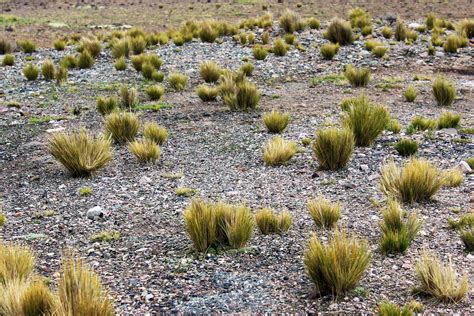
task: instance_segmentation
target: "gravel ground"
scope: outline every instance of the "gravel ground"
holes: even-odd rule
[[[465,271],[474,285],[474,256],[466,252],[458,235],[447,228],[447,217],[473,211],[474,175],[468,174],[459,188],[443,188],[432,202],[405,207],[417,211],[424,222],[421,232],[404,255],[383,256],[378,250],[380,212],[372,201],[383,201],[384,197],[377,187],[381,164],[390,159],[402,162],[391,144],[403,136],[385,132],[370,148],[357,148],[347,168],[336,172],[318,171],[310,148],[304,148],[284,167],[266,167],[262,160],[262,146],[271,137],[261,124],[261,113],[275,107],[292,112],[292,120],[284,138],[296,140],[312,136],[317,128],[338,122],[340,115],[338,103],[343,98],[365,92],[374,102],[386,104],[405,127],[414,115],[439,116],[445,109],[437,106],[431,94],[431,81],[413,81],[414,73],[432,77],[442,70],[456,85],[459,96],[450,110],[462,114],[462,127],[473,127],[474,68],[472,43],[457,54],[445,55],[439,48],[435,56],[427,56],[423,34],[415,45],[391,44],[388,61],[377,59],[363,49],[363,40],[342,48],[334,61],[322,61],[317,48],[323,41],[321,31],[306,31],[297,37],[307,52],[292,49],[286,57],[269,56],[265,61],[253,61],[250,47],[242,47],[225,37],[223,44],[205,44],[195,40],[178,49],[172,44],[152,49],[164,59],[164,72],[181,71],[190,75],[190,86],[183,92],[167,91],[166,102],[174,106],[155,112],[139,112],[143,121],[156,120],[170,131],[170,139],[163,147],[161,160],[154,166],[140,165],[124,146],[115,146],[113,161],[93,178],[78,179],[69,177],[48,154],[44,145],[51,131],[85,126],[97,132],[103,129],[102,119],[95,109],[95,101],[98,96],[116,93],[119,82],[142,88],[145,84],[131,66],[124,72],[115,71],[109,50],[103,51],[91,70],[70,70],[68,84],[60,88],[44,80],[29,82],[20,75],[26,56],[16,52],[16,66],[1,68],[0,149],[2,200],[7,223],[0,231],[2,239],[26,242],[37,252],[38,272],[56,281],[61,252],[72,247],[98,272],[109,289],[119,314],[141,314],[149,312],[224,313],[374,312],[379,300],[387,299],[403,304],[413,299],[410,289],[416,284],[413,267],[423,247],[432,250],[445,260],[450,259],[460,272]],[[313,284],[303,269],[302,256],[309,238],[314,232],[326,241],[329,234],[314,225],[306,209],[306,200],[321,193],[343,205],[340,226],[367,239],[373,252],[371,263],[357,290],[337,299],[315,297]],[[175,195],[176,187],[196,188],[203,199],[246,203],[254,210],[261,206],[289,209],[295,221],[285,236],[264,236],[255,231],[246,249],[201,255],[194,253],[184,228],[182,213],[192,199]],[[248,55],[256,67],[253,78],[263,93],[259,111],[233,114],[220,101],[202,104],[193,91],[200,82],[197,65],[204,60],[214,60],[223,66],[237,68]],[[444,168],[453,167],[474,154],[473,137],[452,128],[428,134],[419,133],[413,136],[420,142],[419,155]],[[353,89],[347,84],[326,83],[309,88],[309,78],[340,72],[347,63],[372,67],[372,81],[367,88]],[[441,304],[427,298],[417,297],[429,312],[474,314],[474,305],[469,298],[456,305]],[[90,236],[104,230],[118,230],[122,236],[112,242],[90,242]],[[71,50],[64,52],[43,49],[34,54],[35,62],[50,57],[56,62]],[[415,84],[420,92],[415,103],[405,103],[401,95],[409,83]],[[30,117],[63,116],[66,120],[34,124],[27,123]],[[87,210],[98,205],[105,211],[104,218],[92,220],[87,217]],[[77,191],[86,185],[94,189],[91,196],[81,197]],[[19,102],[20,108],[6,106],[13,101]],[[389,78],[394,86],[382,89]],[[71,114],[73,108],[81,108],[79,115]]]

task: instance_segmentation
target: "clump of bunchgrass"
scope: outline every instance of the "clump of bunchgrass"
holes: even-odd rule
[[[307,204],[307,208],[309,212],[315,223],[318,227],[329,228],[335,227],[336,223],[339,219],[341,215],[341,205],[338,203],[334,203],[330,201],[322,196],[315,199],[308,200]]]
[[[143,140],[136,140],[129,143],[128,147],[130,151],[140,162],[149,163],[155,163],[159,159],[161,152],[159,146],[153,141],[149,139],[145,139]]]
[[[388,301],[383,301],[379,303],[377,308],[378,316],[409,316],[413,315],[413,312],[406,306],[402,308],[396,304]]]
[[[137,115],[131,112],[113,112],[105,117],[105,129],[108,134],[118,143],[124,143],[128,142],[133,141],[138,132],[140,127],[140,123]]]
[[[117,108],[118,102],[116,96],[112,96],[108,98],[103,97],[99,97],[97,100],[97,108],[98,112],[102,115],[106,115],[111,113],[112,112]]]
[[[214,62],[210,61],[206,61],[202,63],[201,63],[199,71],[201,76],[206,83],[213,83],[218,81],[220,77],[222,72],[222,68]]]
[[[406,215],[406,212],[402,210],[399,204],[394,200],[389,200],[387,207],[382,210],[383,221],[379,225],[382,232],[382,236],[380,242],[380,248],[382,252],[386,254],[391,253],[404,253],[411,243],[421,228],[421,222],[415,214]]]
[[[279,24],[282,30],[287,33],[291,33],[298,32],[303,30],[305,25],[304,24],[300,16],[296,13],[290,10],[286,10],[280,18],[279,20]]]
[[[188,78],[186,75],[179,73],[174,72],[174,73],[169,74],[168,79],[170,86],[176,91],[180,91],[185,89],[187,85],[188,79]]]
[[[289,46],[280,38],[279,38],[275,40],[273,44],[272,51],[276,56],[284,56],[287,54]]]
[[[371,253],[366,241],[358,239],[354,236],[348,237],[345,232],[336,231],[327,245],[323,245],[317,236],[313,235],[304,254],[304,264],[309,275],[314,283],[319,294],[323,295],[330,294],[337,296],[342,294],[355,288],[357,284],[364,274],[369,264],[371,257]]]
[[[416,89],[413,85],[409,85],[405,91],[404,93],[404,97],[407,102],[414,102],[416,98],[418,93]]]
[[[254,58],[258,60],[263,60],[267,57],[268,53],[268,49],[258,44],[256,45],[255,45],[252,51],[253,53]]]
[[[408,130],[411,131],[419,131],[432,130],[436,128],[438,123],[436,120],[427,118],[420,116],[415,116],[411,121],[409,127],[408,125]]]
[[[36,51],[36,45],[33,41],[29,40],[22,40],[22,41],[17,42],[18,46],[22,52],[30,54]]]
[[[449,128],[457,128],[459,125],[461,119],[461,115],[448,111],[444,111],[440,116],[438,119],[438,129]]]
[[[57,66],[55,70],[55,74],[56,82],[57,85],[61,85],[67,81],[68,76],[68,72],[67,68],[61,66]]]
[[[397,134],[401,131],[402,127],[398,120],[396,119],[391,119],[387,125],[386,128],[387,131],[390,131],[396,134]]]
[[[161,146],[168,138],[168,132],[166,129],[155,122],[148,122],[144,124],[144,129],[143,134],[145,138],[155,142],[156,143]]]
[[[216,100],[217,97],[219,93],[218,88],[210,86],[204,85],[200,85],[196,88],[196,92],[199,98],[204,102],[208,102]]]
[[[448,106],[452,105],[456,96],[456,90],[453,84],[447,80],[444,76],[440,75],[436,79],[433,83],[432,87],[434,96],[439,106]]]
[[[126,58],[122,56],[117,59],[114,65],[115,69],[118,71],[122,71],[126,70],[127,66],[127,64],[125,59]]]
[[[446,264],[440,261],[435,254],[424,251],[420,259],[415,266],[416,276],[419,282],[419,285],[416,290],[421,293],[429,295],[440,301],[450,303],[455,303],[461,301],[469,291],[469,280],[468,275],[464,274],[460,279],[451,263]]]
[[[87,69],[92,67],[94,63],[94,60],[89,51],[85,50],[78,56],[77,61],[77,67],[80,69]]]
[[[9,54],[11,53],[13,49],[12,50],[12,45],[6,38],[0,37],[0,55]]]
[[[328,128],[317,131],[315,139],[313,143],[313,151],[317,159],[321,169],[337,170],[346,166],[354,150],[355,140],[352,131],[346,129]]]
[[[370,77],[370,70],[367,68],[356,68],[351,65],[348,65],[345,70],[344,75],[349,82],[350,82],[353,87],[365,87],[369,83]]]
[[[264,147],[263,158],[264,162],[268,165],[273,166],[281,165],[286,163],[296,154],[297,148],[296,142],[292,141],[288,141],[282,138],[283,137],[276,136],[269,141]]]
[[[397,166],[394,162],[390,162],[383,167],[381,176],[380,185],[382,192],[391,197],[397,198],[408,203],[419,202],[431,199],[438,191],[443,186],[444,182],[441,171],[429,162],[423,159],[413,158],[401,168]]]
[[[398,19],[395,28],[395,39],[398,41],[404,41],[407,37],[408,29],[402,20]]]
[[[86,51],[94,58],[95,58],[100,54],[101,50],[101,45],[99,41],[98,40],[90,39],[82,39],[81,43],[79,47],[79,51],[83,53],[85,51]]]
[[[381,30],[381,33],[384,38],[389,39],[393,36],[393,32],[392,28],[389,28],[391,27],[385,25]]]
[[[270,112],[268,112],[263,115],[263,121],[267,129],[270,133],[280,133],[284,131],[289,123],[290,115],[289,113],[284,113],[274,109]]]
[[[119,92],[121,100],[121,106],[124,108],[129,109],[134,107],[138,102],[136,89],[132,88],[127,87],[129,86],[124,85],[122,87],[121,85]]]
[[[55,75],[55,67],[51,59],[48,59],[44,61],[41,68],[43,77],[47,80],[53,80]]]
[[[0,288],[11,281],[17,280],[21,282],[26,281],[30,277],[33,272],[35,262],[35,258],[30,248],[26,246],[0,243]]]
[[[246,75],[247,77],[251,76],[254,70],[254,65],[250,62],[246,62],[239,68],[239,72],[240,71]]]
[[[48,150],[52,156],[66,168],[73,177],[84,177],[89,176],[107,164],[112,158],[111,145],[109,140],[101,136],[94,137],[83,128],[77,132],[71,133],[58,132],[52,135],[48,143]]]
[[[352,44],[354,40],[354,35],[350,23],[341,19],[336,18],[332,20],[325,33],[324,32],[324,37],[333,43],[337,43],[341,45],[345,45]]]
[[[151,85],[146,88],[145,91],[150,100],[160,100],[163,96],[165,92],[165,90],[163,86],[159,85]]]
[[[29,63],[25,65],[25,66],[22,70],[23,75],[25,76],[27,80],[32,81],[37,79],[39,74],[39,70],[38,67],[37,67],[31,63]]]
[[[282,234],[288,231],[291,226],[292,222],[292,217],[288,211],[284,210],[277,214],[276,212],[269,208],[263,208],[256,212],[255,217],[256,223],[258,228],[261,233],[265,235],[270,234]]]
[[[220,83],[219,88],[219,92],[224,102],[231,110],[236,111],[247,111],[256,108],[260,99],[260,94],[256,86],[256,85],[244,78],[239,78],[231,74],[227,75],[222,77],[221,85]]]
[[[64,50],[66,46],[66,42],[64,40],[58,39],[53,42],[53,48],[58,51],[62,51]]]
[[[452,168],[448,170],[447,170],[442,173],[442,175],[444,182],[444,186],[451,187],[459,187],[462,183],[464,179],[464,175],[462,171],[458,168]]]
[[[2,65],[5,66],[13,66],[15,62],[15,58],[14,55],[10,54],[6,54],[3,59],[2,61]]]
[[[330,43],[325,43],[327,44],[323,44],[320,48],[320,52],[322,57],[327,60],[332,60],[335,55],[339,50],[339,45],[337,42],[336,44]]]
[[[394,146],[398,153],[402,156],[409,156],[413,155],[417,152],[418,148],[418,144],[416,141],[409,139],[402,139],[397,142]]]

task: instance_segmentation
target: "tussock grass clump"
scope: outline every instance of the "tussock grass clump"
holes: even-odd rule
[[[421,258],[417,263],[415,267],[416,276],[420,284],[417,290],[418,292],[429,295],[440,301],[448,303],[455,303],[461,301],[468,292],[469,290],[469,280],[468,275],[464,274],[460,279],[458,276],[455,269],[451,263],[446,264],[441,262],[434,254],[424,251],[422,254]]]
[[[313,151],[317,159],[321,169],[337,170],[346,166],[354,150],[355,140],[352,131],[346,129],[328,128],[317,131],[315,140],[313,143]]]
[[[447,38],[443,45],[443,48],[445,52],[452,53],[457,53],[458,49],[467,46],[467,42],[468,42],[467,38],[460,36],[456,34],[452,34],[447,37]]]
[[[112,158],[111,145],[109,140],[101,136],[95,137],[88,133],[84,128],[77,132],[71,133],[56,133],[51,136],[48,142],[48,149],[51,155],[67,169],[73,177],[85,177],[89,176],[107,164]]]
[[[245,62],[239,69],[239,71],[246,75],[247,77],[251,76],[254,70],[254,65],[250,62]]]
[[[409,85],[405,91],[404,93],[404,97],[407,102],[414,102],[416,98],[418,93],[416,89],[413,85]]]
[[[129,41],[130,50],[134,55],[138,55],[143,53],[146,47],[147,43],[145,39],[141,36],[137,36],[139,37],[131,38]]]
[[[474,251],[474,227],[472,227],[465,230],[460,230],[460,235],[461,239],[465,246],[466,251],[470,252]]]
[[[388,50],[388,47],[381,45],[382,46],[377,46],[372,49],[372,53],[377,57],[379,58],[383,58]]]
[[[156,143],[161,146],[168,138],[168,132],[166,129],[155,122],[148,122],[144,124],[144,129],[143,133],[145,138],[150,140]]]
[[[60,65],[65,68],[69,69],[76,68],[77,66],[77,58],[73,55],[65,55],[60,61]]]
[[[268,49],[267,49],[262,46],[258,44],[256,45],[255,45],[252,52],[255,59],[259,60],[263,60],[267,57],[268,53]]]
[[[194,247],[197,251],[204,252],[213,247],[228,247],[238,249],[244,247],[250,238],[253,230],[254,221],[250,209],[242,205],[232,205],[220,202],[216,203],[209,203],[199,200],[194,200],[191,204],[185,211],[183,215],[186,226],[186,230],[193,243]]]
[[[188,79],[188,78],[186,75],[179,73],[174,72],[176,73],[173,73],[169,74],[168,79],[170,85],[173,89],[177,91],[181,91],[185,89],[187,85]]]
[[[305,24],[311,29],[319,29],[320,27],[320,20],[314,17],[309,17],[311,18],[306,19]]]
[[[0,37],[0,55],[9,54],[12,52],[12,46],[10,42],[6,39],[2,37]]]
[[[438,124],[436,120],[422,117],[423,116],[415,116],[411,121],[409,126],[408,129],[410,131],[419,131],[432,130],[436,128]]]
[[[408,29],[402,20],[398,19],[395,28],[395,33],[394,33],[396,41],[404,41],[407,37]]]
[[[301,18],[298,14],[292,11],[287,9],[279,19],[279,23],[280,27],[284,32],[289,33],[299,32],[303,30],[305,26],[304,23]]]
[[[386,107],[379,105],[371,105],[366,98],[364,102],[358,102],[353,104],[346,113],[343,122],[354,134],[356,145],[361,146],[369,146],[380,134],[386,127],[390,120],[390,115]]]
[[[377,308],[378,316],[409,316],[413,315],[413,312],[406,306],[402,308],[396,304],[388,301],[383,301],[381,302],[380,302]]]
[[[439,75],[433,83],[432,87],[434,96],[439,106],[451,106],[456,96],[456,90],[453,84],[447,80],[443,75]]]
[[[129,86],[124,85],[122,87],[121,85],[119,92],[121,100],[121,106],[124,108],[133,108],[137,103],[138,105],[137,93],[136,89],[132,88],[127,87]]]
[[[99,278],[95,273],[88,269],[83,261],[78,259],[67,258],[63,260],[61,277],[58,284],[58,295],[61,306],[61,311],[66,315],[96,315],[113,316],[115,313],[112,304],[108,298],[107,292],[103,287]]]
[[[461,185],[464,179],[464,175],[462,171],[458,168],[452,168],[442,173],[444,182],[444,186],[451,187],[457,187]]]
[[[387,125],[386,130],[389,131],[393,132],[393,133],[397,134],[401,131],[402,127],[398,120],[396,119],[391,119]]]
[[[57,299],[46,285],[39,280],[27,285],[29,286],[22,292],[18,303],[21,308],[21,315],[54,315],[56,310],[58,309],[58,304]]]
[[[123,57],[128,57],[130,53],[130,43],[128,38],[123,38],[113,43],[111,50],[111,53],[113,57],[117,59]]]
[[[142,74],[145,79],[152,79],[153,73],[156,71],[154,67],[151,63],[147,62],[144,62],[141,67]]]
[[[352,44],[354,40],[354,35],[350,23],[341,19],[336,18],[332,20],[325,33],[324,32],[324,37],[333,43],[337,43],[341,45],[347,45]]]
[[[101,45],[99,41],[98,40],[90,39],[82,39],[79,49],[80,53],[81,52],[87,51],[93,58],[97,58],[101,51]]]
[[[284,131],[289,123],[290,115],[289,113],[283,113],[274,109],[270,112],[268,112],[263,115],[263,121],[267,129],[270,133],[280,133]]]
[[[68,71],[67,68],[61,66],[57,66],[55,70],[55,74],[56,82],[57,85],[61,85],[66,82],[67,82],[68,75]]]
[[[0,213],[0,228],[3,227],[6,221],[6,216],[4,214]]]
[[[270,43],[270,34],[266,31],[264,31],[261,36],[262,45],[263,44],[265,45]]]
[[[368,267],[371,257],[371,253],[366,241],[358,239],[354,236],[348,237],[345,232],[336,231],[327,245],[323,245],[316,235],[311,238],[304,254],[304,264],[309,275],[315,285],[317,290],[321,295],[330,294],[337,296],[353,289],[362,277]]]
[[[474,37],[474,19],[464,19],[458,22],[457,29],[458,33],[461,34],[465,35],[466,37],[470,39]]]
[[[350,9],[348,12],[349,19],[351,22],[351,26],[354,28],[358,28],[362,30],[363,28],[367,27],[371,27],[372,23],[371,21],[371,17],[366,11],[361,8],[357,7],[357,8]]]
[[[142,140],[136,140],[129,143],[128,147],[130,151],[140,162],[149,163],[155,163],[159,159],[161,152],[159,147],[154,141],[147,139]]]
[[[390,162],[382,167],[381,181],[380,186],[383,193],[390,197],[394,197],[409,203],[418,202],[428,200],[443,186],[444,180],[439,169],[434,166],[429,162],[423,159],[413,158],[401,168],[397,166],[394,162]]]
[[[461,119],[461,115],[448,111],[444,111],[440,116],[438,119],[438,129],[449,128],[457,128],[459,125]]]
[[[365,47],[368,51],[372,51],[375,47],[384,45],[380,42],[376,40],[372,39],[368,39],[365,43]]]
[[[247,111],[256,108],[260,99],[260,94],[256,86],[256,85],[244,78],[235,77],[231,74],[223,77],[221,83],[219,87],[219,92],[224,102],[231,110],[236,111]]]
[[[327,43],[328,44],[323,44],[320,48],[320,52],[322,57],[327,60],[332,60],[339,50],[339,44]]]
[[[199,98],[204,102],[208,102],[216,100],[217,97],[219,93],[218,88],[205,85],[200,85],[196,88],[196,92]]]
[[[77,61],[77,67],[80,69],[87,69],[92,67],[94,63],[94,60],[90,53],[86,50],[85,50],[78,56]]]
[[[421,222],[415,214],[406,215],[406,212],[402,210],[399,204],[394,200],[389,200],[387,207],[382,210],[383,221],[379,225],[382,232],[382,236],[380,242],[380,249],[384,254],[393,253],[404,253],[411,243],[421,228]]]
[[[53,80],[55,75],[55,67],[51,59],[48,59],[44,61],[42,65],[42,73],[43,77],[47,80]]]
[[[163,82],[165,76],[163,72],[159,71],[154,71],[152,74],[152,79],[156,82]]]
[[[127,66],[127,64],[125,59],[126,58],[122,56],[117,59],[114,65],[115,69],[118,71],[122,71],[126,70]]]
[[[345,70],[344,75],[349,82],[350,82],[353,87],[366,87],[370,79],[370,70],[367,68],[356,68],[351,65],[348,65]]]
[[[22,72],[24,76],[25,76],[27,80],[32,81],[37,79],[39,74],[39,69],[31,63],[29,63],[23,68]]]
[[[22,52],[30,54],[36,51],[36,45],[33,41],[27,40],[22,40],[17,43],[18,46]]]
[[[113,112],[105,117],[105,129],[108,134],[118,143],[124,143],[128,142],[133,141],[138,132],[140,125],[139,119],[136,114],[129,112]]]
[[[159,85],[151,85],[146,88],[145,91],[150,100],[157,100],[161,99],[165,92],[165,90],[163,86]]]
[[[214,62],[210,61],[206,61],[200,64],[200,74],[203,79],[206,83],[213,83],[218,81],[222,73],[222,68]]]
[[[281,165],[286,163],[296,154],[297,148],[296,142],[292,141],[288,141],[282,138],[283,137],[276,136],[269,141],[264,147],[263,158],[264,162],[268,165],[273,166]]]
[[[35,262],[35,258],[30,248],[26,246],[21,246],[17,245],[0,243],[0,287],[13,280],[22,281],[26,281],[33,272]]]
[[[139,55],[135,55],[131,57],[131,62],[134,69],[138,72],[140,72],[142,69],[142,67],[145,62],[145,55],[141,54]]]
[[[218,35],[217,33],[209,23],[205,22],[201,25],[199,32],[199,38],[200,38],[202,42],[213,43],[216,39]]]
[[[329,228],[335,227],[336,223],[340,218],[341,214],[341,205],[338,203],[333,203],[321,196],[316,199],[312,199],[307,201],[307,208],[309,212],[315,223],[318,227]]]
[[[385,26],[381,29],[381,33],[384,38],[389,39],[393,36],[393,32],[392,28],[388,27],[390,26]]]
[[[401,139],[394,146],[398,153],[402,156],[409,156],[413,155],[417,152],[418,148],[418,144],[416,141],[408,139]]]
[[[284,56],[287,54],[289,46],[285,43],[285,41],[280,38],[279,38],[275,40],[273,44],[272,51],[276,56]]]
[[[288,231],[291,226],[292,222],[292,218],[290,214],[287,210],[284,210],[277,215],[272,209],[268,208],[263,208],[256,212],[255,217],[256,223],[258,228],[261,233],[265,235],[270,234],[282,234]]]
[[[294,34],[290,34],[288,33],[284,35],[283,38],[286,43],[290,45],[294,45],[296,41],[296,36]]]
[[[118,102],[116,96],[112,96],[108,98],[103,97],[99,97],[97,100],[97,108],[98,112],[102,115],[106,115],[111,113],[112,112],[117,108]]]
[[[58,39],[53,42],[53,48],[58,51],[62,51],[64,50],[66,46],[66,42],[64,40]]]
[[[13,66],[15,62],[15,58],[14,55],[10,54],[6,54],[3,59],[2,61],[2,65],[5,66]]]

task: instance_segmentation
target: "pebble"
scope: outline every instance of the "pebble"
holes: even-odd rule
[[[104,215],[105,215],[103,210],[102,207],[98,206],[97,206],[90,208],[87,212],[87,217],[90,219],[95,220],[104,217]]]

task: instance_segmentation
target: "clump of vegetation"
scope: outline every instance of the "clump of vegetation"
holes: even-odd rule
[[[120,87],[120,91],[119,92],[121,100],[121,106],[124,108],[133,108],[138,102],[137,97],[137,93],[136,89],[132,88],[127,87],[129,86],[124,85]]]
[[[396,304],[388,301],[383,301],[381,302],[380,302],[377,309],[378,311],[378,315],[381,316],[408,316],[413,315],[414,311],[410,310],[409,306],[405,306],[402,308]]]
[[[15,58],[14,55],[10,54],[6,54],[3,59],[2,61],[2,65],[5,66],[13,66],[15,62]]]
[[[275,40],[273,44],[272,51],[276,56],[285,56],[287,53],[288,49],[288,45],[280,38],[279,38]]]
[[[457,128],[459,125],[461,119],[461,115],[448,111],[444,111],[440,116],[438,119],[438,129],[449,128]]]
[[[436,128],[437,126],[437,121],[433,119],[425,118],[421,116],[415,116],[411,121],[409,126],[408,129],[410,131],[419,131],[432,130]]]
[[[79,189],[79,195],[82,196],[87,196],[91,195],[93,191],[91,187],[85,186],[87,187],[83,187]]]
[[[265,145],[263,155],[263,159],[266,164],[272,166],[281,165],[286,163],[296,154],[297,148],[296,142],[292,141],[287,141],[281,137],[277,136],[273,138]]]
[[[379,105],[371,105],[366,98],[361,98],[360,101],[352,105],[346,113],[343,121],[345,125],[352,131],[356,141],[356,145],[361,146],[369,146],[386,127],[390,120],[390,115],[386,107]]]
[[[29,40],[18,41],[18,46],[22,52],[30,54],[36,51],[36,44],[33,42]]]
[[[286,43],[290,45],[294,45],[296,41],[296,36],[294,34],[290,34],[288,33],[284,35],[283,38]]]
[[[259,60],[263,60],[267,57],[268,53],[268,49],[258,44],[254,46],[253,51],[253,55],[255,59]]]
[[[55,68],[53,63],[51,59],[48,59],[44,61],[42,65],[42,73],[43,77],[47,80],[53,80],[55,75]]]
[[[311,18],[306,19],[305,24],[311,29],[319,29],[320,27],[320,20],[314,17],[309,17]]]
[[[86,50],[85,50],[78,56],[77,61],[77,67],[80,69],[87,69],[92,67],[94,63],[94,60],[90,53]]]
[[[338,203],[333,203],[321,196],[316,199],[312,199],[307,202],[307,208],[316,225],[319,227],[331,228],[335,226],[341,215],[341,205]]]
[[[136,37],[132,38],[129,40],[130,50],[134,55],[138,55],[143,53],[145,49],[147,44],[145,39],[141,36]]]
[[[12,52],[12,46],[10,42],[6,39],[2,37],[0,37],[0,55],[9,54]]]
[[[402,127],[398,120],[396,119],[391,119],[387,125],[386,130],[389,131],[393,132],[393,133],[397,134],[401,131]]]
[[[263,121],[267,129],[270,133],[280,133],[284,131],[289,123],[290,115],[289,113],[283,113],[274,109],[270,112],[268,112],[263,115]]]
[[[79,50],[82,54],[85,50],[86,51],[94,58],[95,58],[100,54],[101,50],[101,45],[99,41],[98,40],[90,39],[82,39],[79,49]]]
[[[280,18],[279,20],[279,24],[283,31],[287,33],[291,33],[298,32],[302,31],[304,29],[305,25],[300,16],[296,13],[292,11],[287,9],[284,13]]]
[[[460,21],[459,22],[457,28],[458,33],[461,34],[465,35],[466,37],[470,39],[474,37],[474,19],[464,19]]]
[[[416,276],[420,284],[417,290],[418,292],[429,295],[443,302],[455,303],[461,301],[468,292],[469,290],[469,278],[465,274],[460,279],[451,263],[445,264],[440,261],[437,256],[426,251],[424,251],[420,260],[419,260],[415,266]]]
[[[77,67],[77,58],[73,55],[65,55],[60,61],[60,65],[65,68],[70,69]]]
[[[232,74],[228,74],[223,76],[221,82],[219,86],[219,92],[224,102],[231,110],[236,111],[247,111],[256,108],[260,99],[260,94],[255,84],[252,83],[243,77],[244,78],[240,78]]]
[[[188,78],[186,75],[178,73],[174,72],[176,73],[173,73],[169,74],[168,80],[170,85],[174,90],[179,91],[183,90],[186,88],[188,80]]]
[[[336,19],[332,20],[325,33],[324,32],[324,37],[333,43],[337,43],[341,45],[345,45],[352,44],[354,40],[354,35],[350,23],[341,19]]]
[[[462,171],[460,169],[456,168],[452,168],[442,173],[443,174],[444,186],[451,187],[457,187],[461,185],[464,179],[464,175]]]
[[[382,235],[380,243],[380,248],[384,254],[393,253],[404,253],[411,243],[421,228],[421,222],[415,214],[406,215],[406,212],[402,210],[399,204],[394,200],[389,200],[387,207],[382,210],[383,221],[380,224],[380,228],[382,232]]]
[[[206,83],[213,83],[218,81],[220,77],[222,72],[222,68],[214,62],[210,61],[206,61],[200,64],[200,74],[203,79]]]
[[[160,100],[164,94],[165,92],[165,90],[163,86],[159,85],[151,85],[146,88],[145,91],[150,100]]]
[[[117,107],[118,102],[116,96],[112,96],[108,98],[103,97],[99,97],[97,100],[97,108],[98,112],[102,115],[106,115],[109,114],[114,111]]]
[[[147,163],[155,163],[159,159],[161,152],[159,146],[153,141],[149,139],[145,139],[143,140],[136,140],[129,143],[128,147],[130,151],[140,162]]]
[[[388,49],[388,47],[381,45],[382,46],[377,46],[372,49],[372,53],[377,57],[379,58],[383,58],[385,55]]]
[[[133,141],[138,132],[140,125],[139,119],[136,114],[129,112],[113,112],[105,117],[105,129],[108,134],[118,143],[124,143],[128,142]]]
[[[168,132],[166,129],[155,122],[148,122],[144,124],[144,129],[143,133],[145,138],[150,140],[156,143],[161,146],[168,138]]]
[[[203,42],[212,43],[215,41],[218,35],[210,24],[206,22],[204,22],[201,26],[199,32],[199,37]]]
[[[251,76],[254,70],[254,65],[250,62],[246,62],[239,68],[239,72],[240,71],[248,77]]]
[[[403,166],[403,168],[398,167],[394,162],[390,162],[382,168],[381,183],[381,191],[390,197],[394,197],[408,203],[418,202],[431,199],[432,196],[441,188],[444,183],[444,180],[439,169],[434,166],[429,162],[423,159],[413,158]]]
[[[278,214],[269,208],[263,208],[256,212],[255,217],[256,223],[258,228],[261,233],[265,235],[270,234],[283,234],[288,231],[292,223],[292,219],[291,215],[288,211],[284,210]]]
[[[93,242],[109,242],[118,240],[120,237],[120,232],[116,231],[102,231],[102,232],[95,234],[90,237],[90,240]]]
[[[409,85],[405,91],[404,93],[404,97],[407,102],[414,102],[416,98],[418,93],[416,89],[413,85]]]
[[[114,65],[115,69],[118,71],[122,71],[126,70],[127,66],[127,64],[125,59],[126,58],[122,56],[117,59]]]
[[[368,27],[372,27],[371,17],[366,11],[361,8],[357,7],[352,9],[348,11],[348,15],[351,22],[351,26],[354,28],[358,28],[362,30]]]
[[[321,169],[337,170],[346,166],[354,150],[355,140],[352,131],[346,129],[329,128],[317,131],[315,140],[313,143],[313,150],[317,159]]]
[[[392,28],[389,28],[391,27],[385,25],[381,30],[381,33],[384,38],[389,39],[393,36],[393,32]]]
[[[339,50],[339,44],[327,43],[328,44],[323,44],[320,48],[320,52],[323,58],[327,60],[332,60],[335,55]]]
[[[128,38],[123,38],[113,43],[111,50],[112,56],[117,59],[124,57],[124,58],[129,56],[130,52],[130,43]]]
[[[447,37],[447,38],[443,45],[443,48],[445,52],[452,53],[457,53],[458,49],[462,47],[466,47],[467,45],[467,38],[460,36],[456,34],[452,34]]]
[[[4,214],[0,213],[0,228],[3,227],[6,221],[6,216]]]
[[[323,245],[316,235],[312,237],[304,254],[304,264],[308,273],[315,285],[317,290],[321,295],[330,294],[337,296],[355,288],[357,284],[365,272],[369,264],[371,257],[371,253],[366,241],[360,240],[354,236],[348,237],[346,233],[336,231],[332,238],[327,245]]]
[[[409,156],[413,155],[417,152],[418,148],[418,144],[416,141],[409,139],[402,139],[397,142],[394,147],[401,156]]]
[[[456,96],[456,91],[453,84],[447,80],[444,76],[440,75],[436,79],[433,83],[432,87],[434,96],[439,106],[451,106]]]
[[[196,88],[196,92],[199,98],[204,102],[208,102],[216,100],[217,97],[219,93],[218,88],[205,85],[200,85]]]
[[[404,23],[399,19],[398,18],[395,28],[395,39],[398,41],[404,41],[407,37],[408,29]]]
[[[64,50],[66,46],[66,42],[64,40],[58,39],[53,42],[53,48],[58,51],[62,51]]]
[[[37,79],[39,74],[39,69],[31,63],[28,63],[23,69],[22,71],[27,80],[32,81]]]
[[[73,177],[85,177],[89,176],[107,164],[112,158],[111,145],[109,140],[100,136],[95,137],[88,133],[84,128],[79,131],[72,133],[66,133],[62,132],[53,134],[48,142],[48,150],[52,156],[66,168]]]
[[[61,66],[57,66],[59,67],[56,67],[55,72],[56,83],[57,85],[61,85],[67,81],[68,76],[68,72],[67,68]]]
[[[252,234],[254,223],[253,217],[250,209],[242,205],[233,205],[220,202],[216,203],[209,203],[199,200],[194,200],[183,214],[187,232],[193,243],[196,250],[202,252],[206,252],[209,248],[224,247],[228,247],[238,249],[246,245]]]
[[[177,196],[188,197],[190,197],[196,194],[198,191],[197,189],[184,187],[178,187],[180,188],[176,188],[175,192]]]
[[[353,87],[366,87],[370,79],[370,70],[367,68],[356,68],[351,65],[348,65],[345,70],[344,75],[349,82],[350,82]]]

